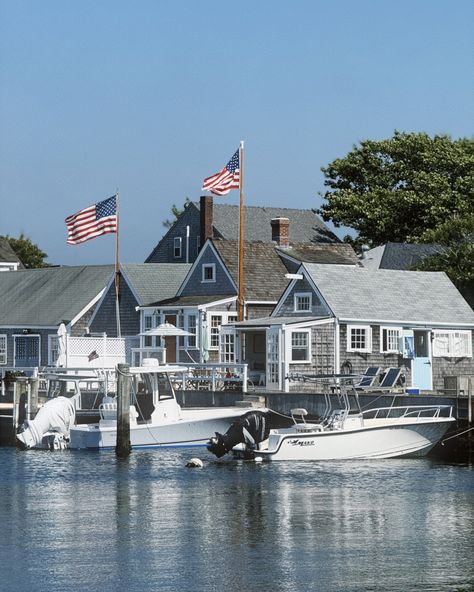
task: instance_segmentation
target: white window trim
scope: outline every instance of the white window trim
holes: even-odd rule
[[[0,349],[0,365],[6,365],[7,363],[7,349],[8,339],[6,334],[0,334],[0,344],[4,339],[4,349]]]
[[[372,329],[370,325],[347,325],[347,342],[346,347],[347,345],[346,352],[355,352],[372,353]],[[353,348],[351,345],[351,333],[353,329],[358,329],[358,330],[362,329],[366,331],[367,339],[367,344],[368,344],[366,348]]]
[[[173,254],[174,258],[182,258],[182,237],[174,237],[173,242]],[[177,249],[179,250],[179,254],[176,254]]]
[[[307,364],[311,362],[311,330],[300,329],[289,332],[290,337],[289,346],[290,364]],[[307,334],[308,341],[307,342],[307,359],[303,360],[293,360],[293,352],[292,337],[294,333],[303,333]]]
[[[432,355],[434,357],[459,358],[468,357],[472,357],[472,332],[469,330],[433,330]],[[467,350],[461,355],[456,354],[454,350],[454,341],[456,335],[461,335],[466,338]],[[442,335],[448,335],[448,352],[440,351],[437,341]]]
[[[202,264],[202,277],[201,282],[204,283],[215,283],[216,281],[216,267],[215,263],[205,263],[207,264]],[[212,279],[206,279],[205,276],[205,269],[207,269],[208,268],[212,268]]]
[[[312,308],[312,293],[310,292],[295,292],[294,295],[294,312],[311,312]],[[297,304],[298,302],[298,298],[302,298],[300,297],[309,297],[309,308],[307,309],[303,309],[299,308]]]
[[[380,326],[380,353],[400,353],[400,341],[402,337],[403,333],[403,328],[398,326]],[[383,350],[383,331],[396,331],[398,334],[398,338],[397,342],[398,344],[396,349],[389,349]]]
[[[58,345],[58,354],[59,352],[59,339],[58,335],[50,334],[48,334],[48,353],[47,351],[48,359],[48,365],[51,366],[57,365],[56,364],[57,359],[53,360],[52,355],[52,345],[51,345],[53,340],[56,340]]]
[[[213,312],[209,311],[207,314],[209,319],[207,328],[208,332],[208,342],[209,346],[208,349],[215,351],[219,350],[219,345],[215,346],[216,345],[211,345],[211,316],[221,317],[221,321],[218,329],[219,335],[220,335],[222,325],[229,324],[229,317],[237,317],[237,312],[235,311],[223,312],[225,311],[217,311]],[[220,336],[219,340],[220,342]]]

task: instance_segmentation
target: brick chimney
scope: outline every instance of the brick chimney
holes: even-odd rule
[[[290,223],[288,218],[280,217],[278,218],[271,219],[272,235],[272,241],[276,242],[280,247],[287,248],[289,245],[289,225]]]
[[[206,240],[213,237],[213,198],[209,196],[200,196],[200,247],[202,248]]]

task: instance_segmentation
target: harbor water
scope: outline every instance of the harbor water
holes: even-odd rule
[[[397,591],[470,591],[474,584],[474,477],[472,464],[423,459],[304,463],[247,463],[215,458],[202,449],[181,449],[134,451],[128,459],[117,459],[113,453],[22,451],[0,447],[0,459],[1,589],[10,592],[69,592],[224,591],[228,592]],[[185,468],[186,462],[194,456],[203,459],[203,468]]]

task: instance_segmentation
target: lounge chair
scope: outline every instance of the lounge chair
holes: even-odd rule
[[[384,389],[390,389],[395,387],[399,381],[402,375],[402,368],[390,367],[386,369],[382,379],[380,383],[379,388]]]
[[[382,370],[380,367],[368,367],[365,371],[359,382],[353,386],[357,389],[362,389],[373,388],[376,380],[380,374]]]

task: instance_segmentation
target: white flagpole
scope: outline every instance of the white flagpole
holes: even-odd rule
[[[237,302],[238,310],[238,321],[244,321],[244,205],[244,193],[243,189],[244,175],[244,142],[241,140],[239,150],[240,186],[239,226],[239,256],[238,279],[238,298]]]

